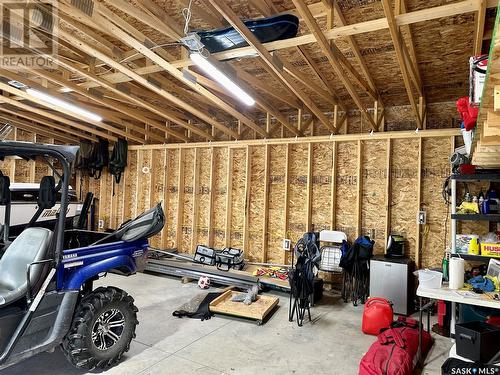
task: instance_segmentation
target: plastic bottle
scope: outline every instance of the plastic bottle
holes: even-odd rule
[[[446,282],[448,280],[449,274],[449,261],[450,253],[447,251],[445,251],[444,256],[442,262],[442,268],[443,278]]]
[[[496,192],[495,189],[491,188],[489,191],[488,195],[489,203],[489,209],[490,213],[495,214],[499,212],[499,203],[500,203]]]
[[[482,215],[483,211],[483,207],[484,197],[480,195],[479,198],[478,203],[479,211]]]

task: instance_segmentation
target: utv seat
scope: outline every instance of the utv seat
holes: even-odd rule
[[[52,231],[45,228],[32,227],[24,230],[9,246],[0,260],[0,307],[11,303],[26,295],[27,291],[27,270],[29,265],[34,262],[40,261],[45,259],[52,235]],[[41,276],[43,266],[37,265],[31,268],[30,279],[36,283]]]

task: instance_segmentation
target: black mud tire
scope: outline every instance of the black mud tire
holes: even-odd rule
[[[138,323],[137,316],[137,308],[132,297],[122,290],[114,287],[100,287],[84,297],[77,306],[75,312],[70,330],[61,344],[63,352],[67,358],[75,367],[88,370],[103,369],[113,366],[120,361],[124,353],[129,350],[131,341],[135,336],[135,330]],[[113,328],[114,337],[95,334],[96,328],[101,326],[100,322],[105,320],[114,313],[117,320],[110,321],[119,328]],[[101,338],[108,342],[103,345],[101,343]],[[124,320],[123,327],[118,323]]]

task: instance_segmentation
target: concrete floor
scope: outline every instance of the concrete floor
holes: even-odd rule
[[[280,294],[280,307],[265,325],[259,326],[251,322],[232,320],[218,315],[207,321],[174,318],[171,312],[200,292],[195,283],[181,284],[180,279],[140,274],[128,278],[112,275],[102,280],[100,284],[119,286],[133,296],[139,309],[140,324],[137,328],[137,337],[121,363],[107,371],[106,375],[204,374],[329,374],[357,374],[359,361],[375,338],[361,333],[361,322],[362,308],[330,299],[312,309],[313,322],[300,327],[293,323],[288,322],[287,313],[288,300],[286,294]],[[86,373],[72,367],[58,348],[54,353],[44,353],[1,371],[1,375],[82,375]],[[440,368],[451,346],[449,340],[437,336],[436,342],[426,360],[422,374],[440,374]]]

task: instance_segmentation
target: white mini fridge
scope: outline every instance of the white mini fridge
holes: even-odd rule
[[[370,297],[383,297],[393,303],[393,310],[395,314],[406,315],[411,315],[414,311],[414,299],[415,295],[414,290],[414,262],[408,258],[387,258],[382,255],[377,255],[372,258],[370,262]]]

